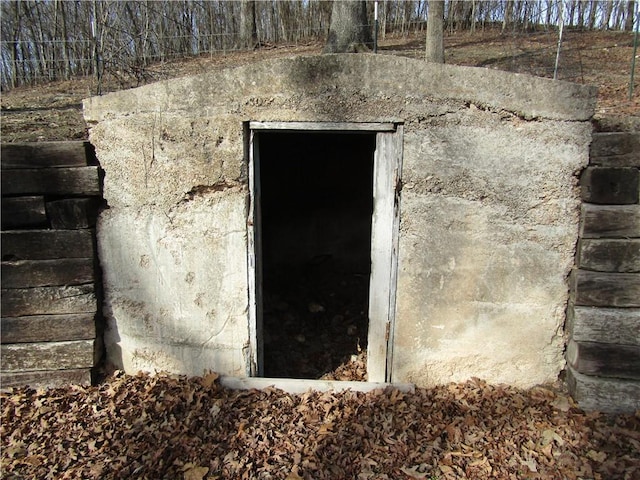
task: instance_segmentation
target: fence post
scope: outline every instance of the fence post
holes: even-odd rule
[[[564,0],[560,0],[558,8],[559,8],[559,34],[558,41],[556,58],[555,62],[553,79],[556,80],[558,71],[560,55],[562,43],[563,36],[564,18]]]
[[[634,88],[634,78],[636,59],[638,40],[638,28],[640,24],[638,20],[638,7],[636,3],[636,9],[634,13],[635,30],[634,37],[634,46],[631,67],[630,79],[629,90],[629,101],[631,101],[633,96]]]
[[[376,0],[374,3],[374,41],[373,52],[377,54],[378,34],[378,1]]]
[[[97,81],[96,92],[97,95],[101,95],[102,79],[101,63],[100,54],[100,42],[98,33],[97,10],[97,1],[95,0],[92,3],[92,10],[91,27],[94,45],[93,54],[95,67],[95,72]]]

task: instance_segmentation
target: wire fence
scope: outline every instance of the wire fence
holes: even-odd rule
[[[3,91],[22,85],[69,79],[78,76],[95,76],[96,93],[101,93],[103,78],[110,77],[122,82],[144,83],[153,79],[155,65],[186,57],[223,55],[276,45],[298,45],[324,42],[330,25],[331,2],[316,0],[244,1],[188,0],[169,2],[149,0],[125,1],[102,0],[80,1],[22,1],[1,2],[0,85]],[[563,75],[562,29],[609,29],[628,30],[632,29],[637,2],[618,0],[549,0],[527,1],[502,0],[469,2],[449,0],[445,2],[445,34],[452,36],[461,32],[496,31],[511,42],[511,47],[501,60],[488,65],[515,71],[528,66],[532,74],[572,79],[576,77],[575,65],[567,66]],[[379,38],[383,54],[397,38],[412,39],[409,47],[401,47],[398,53],[420,58],[428,13],[427,0],[408,1],[380,0]],[[536,37],[542,46],[535,52],[522,53],[521,43]],[[375,1],[367,1],[368,13],[372,20]]]

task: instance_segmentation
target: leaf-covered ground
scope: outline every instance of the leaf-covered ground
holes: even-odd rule
[[[341,393],[310,392],[295,396],[274,389],[233,392],[220,386],[214,373],[195,379],[162,374],[130,376],[118,373],[97,387],[74,386],[46,391],[18,389],[2,393],[1,460],[3,478],[100,479],[124,478],[171,479],[380,479],[633,479],[640,479],[640,413],[614,417],[580,412],[566,396],[546,386],[525,391],[503,386],[491,386],[479,380],[404,393],[391,389],[366,394],[349,391]]]

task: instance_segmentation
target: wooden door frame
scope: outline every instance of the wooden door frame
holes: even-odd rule
[[[389,123],[270,122],[250,121],[245,128],[250,196],[247,224],[249,307],[249,336],[247,362],[247,377],[263,376],[262,313],[261,233],[260,180],[258,173],[260,164],[259,151],[259,136],[255,132],[297,132],[301,133],[318,132],[336,133],[341,132],[368,132],[376,134],[376,147],[374,155],[373,178],[374,208],[372,218],[371,251],[371,265],[367,361],[368,382],[391,382],[396,293],[399,220],[400,180],[402,163],[403,133],[403,124]]]

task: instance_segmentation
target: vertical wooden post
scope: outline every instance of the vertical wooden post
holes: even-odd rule
[[[390,381],[392,375],[390,370],[393,340],[395,309],[395,294],[397,270],[397,236],[399,221],[399,193],[402,152],[402,127],[398,127],[397,132],[381,132],[377,134],[377,142],[374,160],[374,208],[372,220],[370,296],[369,305],[369,323],[367,365],[367,374],[369,382],[381,382]]]

